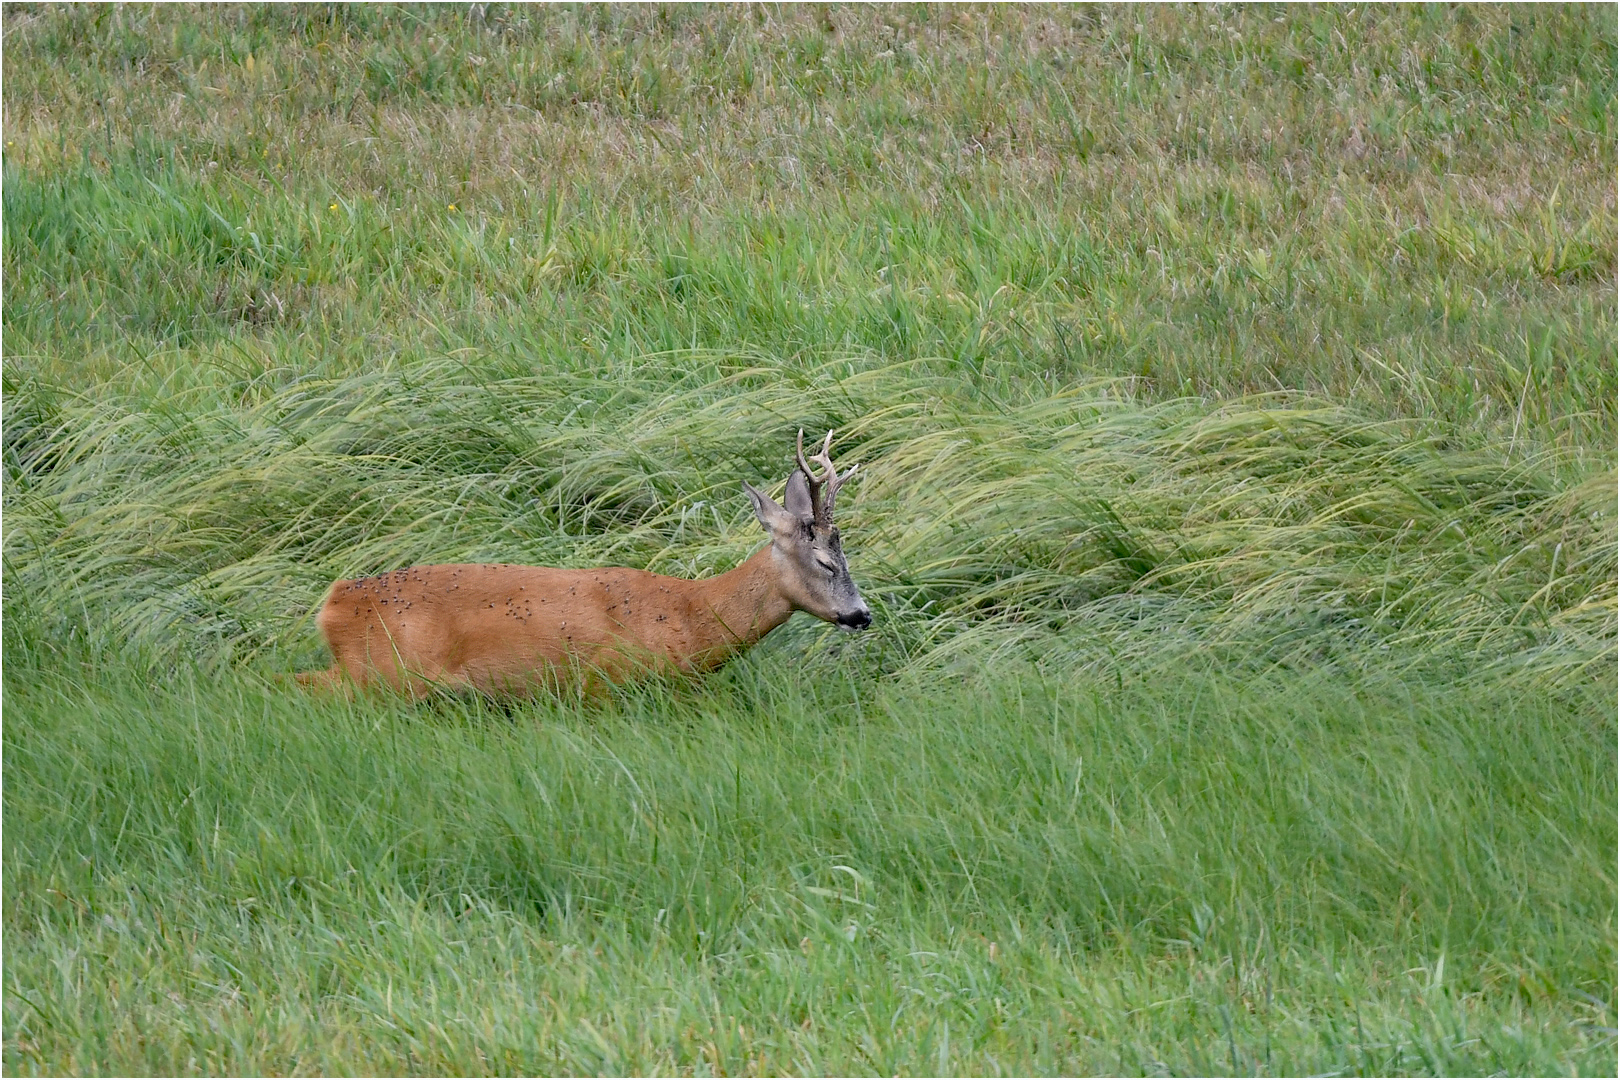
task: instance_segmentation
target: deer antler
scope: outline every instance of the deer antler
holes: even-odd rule
[[[821,451],[807,462],[804,453],[802,428],[798,434],[796,453],[798,467],[806,477],[811,497],[814,518],[817,523],[825,527],[831,527],[835,498],[839,489],[858,469],[858,463],[840,476],[829,454],[834,431],[828,431]],[[810,461],[825,466],[826,474],[818,478],[810,468]]]

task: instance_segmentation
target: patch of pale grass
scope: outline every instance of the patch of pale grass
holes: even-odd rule
[[[1125,617],[1145,641],[1182,649],[1187,639],[1155,622],[1195,629],[1201,648],[1262,649],[1273,639],[1298,656],[1351,647],[1509,662],[1534,656],[1537,668],[1577,677],[1612,659],[1615,635],[1613,476],[1571,476],[1552,449],[1523,455],[1463,447],[1438,423],[1374,421],[1327,403],[1285,393],[1224,403],[1144,402],[1117,384],[963,398],[924,365],[842,361],[805,374],[759,361],[679,352],[641,358],[625,372],[501,377],[454,360],[334,380],[299,379],[233,404],[217,378],[171,387],[162,405],[54,396],[49,427],[27,425],[47,408],[28,386],[10,394],[11,434],[26,461],[7,520],[8,572],[27,610],[51,625],[178,657],[209,641],[237,656],[308,642],[310,614],[329,580],[420,562],[494,559],[570,566],[621,563],[692,577],[729,569],[759,543],[736,487],[741,479],[780,481],[795,428],[838,428],[842,455],[863,461],[862,481],[844,509],[854,564],[891,638],[912,664],[972,630],[956,649],[1051,639],[1063,648]]]

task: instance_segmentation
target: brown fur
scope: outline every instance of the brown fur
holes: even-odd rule
[[[728,573],[695,582],[627,568],[568,570],[501,564],[425,565],[333,585],[315,621],[335,656],[332,669],[304,676],[306,684],[341,685],[344,677],[363,687],[375,680],[415,693],[432,683],[466,683],[491,692],[525,693],[542,686],[622,681],[644,671],[707,671],[751,645],[787,619],[796,607],[777,586],[770,546]]]
[[[462,684],[501,694],[578,687],[588,694],[647,672],[705,672],[747,648],[801,609],[850,629],[865,629],[871,614],[851,579],[832,517],[834,495],[854,469],[840,477],[830,461],[831,432],[816,460],[827,468],[825,477],[814,476],[799,444],[799,469],[788,478],[786,507],[745,483],[756,516],[772,542],[732,571],[706,580],[684,580],[626,568],[570,570],[502,564],[423,565],[333,585],[315,621],[335,657],[331,669],[298,676],[301,683],[344,690],[377,682],[416,694],[435,684]]]

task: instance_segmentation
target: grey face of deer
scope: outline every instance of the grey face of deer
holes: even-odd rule
[[[744,482],[756,516],[772,539],[773,554],[780,572],[781,587],[794,606],[847,630],[863,630],[871,624],[871,613],[850,576],[837,529],[831,522],[831,505],[818,506],[812,484],[803,471],[796,470],[789,479],[784,506]]]

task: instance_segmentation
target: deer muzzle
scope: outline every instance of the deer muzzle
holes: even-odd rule
[[[860,608],[847,612],[842,612],[837,615],[836,622],[841,628],[858,631],[868,628],[872,621],[871,611],[863,604]]]

